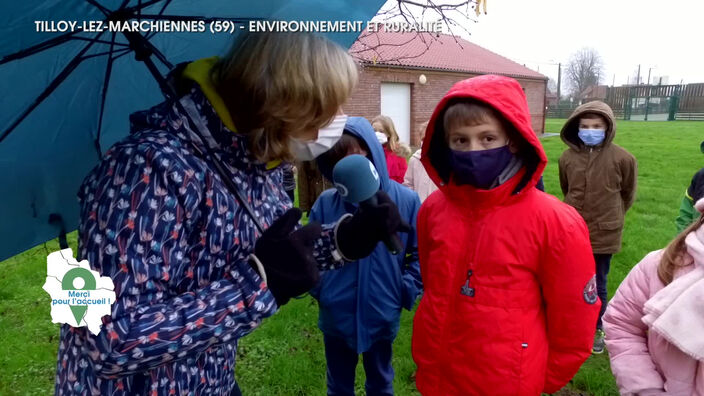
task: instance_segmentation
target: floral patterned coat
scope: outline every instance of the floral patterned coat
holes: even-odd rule
[[[84,328],[61,327],[55,390],[57,395],[228,395],[233,386],[237,339],[249,333],[277,309],[274,298],[247,260],[259,235],[252,221],[223,184],[210,159],[202,156],[193,147],[203,151],[203,144],[187,126],[186,118],[171,101],[131,115],[131,135],[113,146],[80,186],[79,258],[88,260],[92,268],[113,279],[117,298],[110,316],[103,317],[102,331],[95,337]],[[181,103],[195,106],[210,134],[206,137],[265,228],[293,205],[282,187],[282,172],[251,161],[245,138],[224,126],[198,85],[194,84]],[[341,264],[332,259],[333,241],[331,227],[324,226],[324,232],[316,244],[315,255],[322,270]]]

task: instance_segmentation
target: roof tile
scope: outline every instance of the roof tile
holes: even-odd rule
[[[349,52],[356,58],[365,63],[370,63],[418,68],[486,74],[490,73],[518,77],[541,79],[548,77],[486,49],[461,38],[445,34],[418,33],[412,32],[390,32],[382,30],[373,33],[366,31],[362,33],[358,39],[350,48]]]

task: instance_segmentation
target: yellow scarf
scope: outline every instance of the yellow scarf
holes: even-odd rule
[[[230,131],[237,132],[230,114],[225,105],[224,101],[217,92],[210,78],[210,71],[217,61],[219,57],[210,57],[197,60],[188,64],[184,70],[182,76],[190,79],[198,83],[201,89],[223,123]]]

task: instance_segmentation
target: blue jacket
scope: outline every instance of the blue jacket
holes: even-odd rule
[[[361,353],[367,350],[377,341],[394,339],[398,331],[401,307],[411,310],[422,289],[417,252],[416,227],[416,216],[421,204],[417,193],[389,179],[384,153],[369,122],[362,117],[349,117],[344,131],[364,140],[370,150],[370,157],[380,176],[381,187],[397,205],[401,215],[413,228],[412,233],[398,233],[406,251],[395,256],[380,242],[370,256],[348,264],[341,269],[325,271],[321,277],[321,282],[311,293],[319,302],[319,328],[327,335],[345,339],[349,347]],[[346,213],[355,213],[356,207],[344,201],[335,189],[323,191],[311,210],[309,220],[324,223],[333,222]],[[333,170],[320,165],[322,173],[329,178]]]

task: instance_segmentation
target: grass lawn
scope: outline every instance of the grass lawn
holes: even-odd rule
[[[674,222],[682,195],[694,172],[704,165],[704,158],[699,151],[699,144],[704,137],[704,123],[690,122],[643,122],[630,121],[619,123],[615,142],[634,154],[639,162],[638,195],[634,207],[628,212],[622,251],[614,257],[609,278],[610,296],[628,272],[647,252],[663,247],[675,234]],[[0,395],[43,395],[52,393],[56,360],[59,326],[51,323],[49,297],[42,289],[46,274],[46,254],[59,249],[57,241],[52,241],[0,263],[0,354]],[[245,395],[325,395],[325,363],[321,333],[317,330],[317,308],[310,296],[288,303],[275,317],[268,320],[255,332],[241,340],[236,374]],[[583,394],[618,395],[617,389],[609,369],[608,356],[603,355],[589,358],[568,387]],[[398,395],[418,395],[408,378],[414,369],[410,351],[412,313],[403,312],[401,330],[394,346],[395,390]],[[557,173],[557,160],[565,147],[559,137],[545,137],[542,141],[550,160],[544,179],[547,192],[561,197]],[[565,120],[547,120],[546,132],[558,132]],[[358,369],[357,392],[363,394],[363,372],[360,365]],[[73,233],[68,241],[75,250],[76,239]]]

